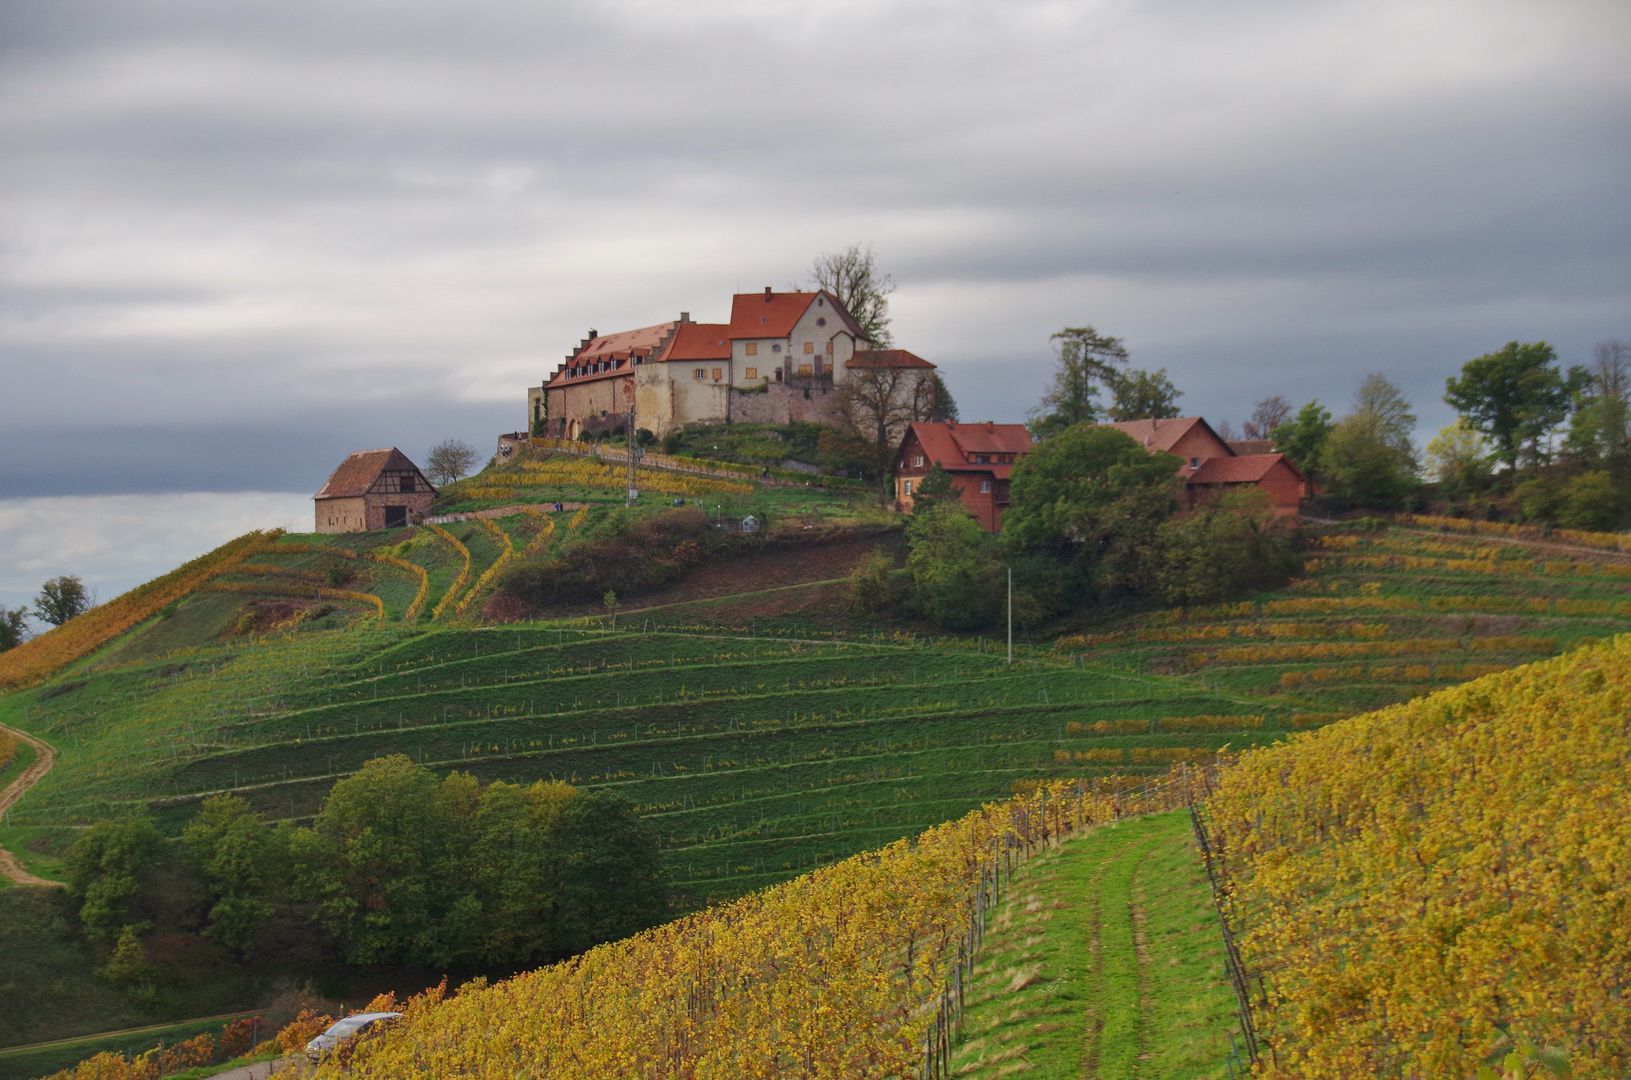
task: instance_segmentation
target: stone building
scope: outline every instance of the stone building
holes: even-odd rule
[[[330,533],[367,531],[410,525],[429,510],[436,496],[436,491],[415,464],[395,447],[353,452],[342,462],[315,496],[315,533]]]
[[[935,366],[902,350],[875,352],[852,317],[827,291],[778,293],[767,287],[764,292],[734,295],[729,323],[696,323],[683,311],[677,320],[605,336],[592,329],[542,385],[528,389],[528,409],[536,431],[555,437],[574,437],[621,425],[632,410],[636,426],[662,436],[687,423],[835,423],[835,394],[848,379],[879,364],[909,367],[911,392],[922,398],[922,386],[932,387]]]

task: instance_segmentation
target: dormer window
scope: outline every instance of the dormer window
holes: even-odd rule
[[[1197,457],[1191,457],[1189,460],[1189,467],[1193,470],[1198,468],[1201,460]]]

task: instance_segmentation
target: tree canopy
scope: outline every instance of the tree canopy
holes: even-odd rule
[[[1093,326],[1066,328],[1049,337],[1057,349],[1057,368],[1052,382],[1040,405],[1028,414],[1028,426],[1034,438],[1045,439],[1079,424],[1096,422],[1102,417],[1098,396],[1127,363],[1128,353],[1121,339],[1100,334]]]
[[[1572,390],[1582,376],[1565,377],[1557,367],[1555,351],[1544,342],[1521,344],[1514,340],[1501,349],[1464,363],[1460,376],[1447,379],[1444,400],[1494,443],[1496,457],[1514,472],[1522,459],[1537,463],[1543,456],[1541,442],[1567,415]]]
[[[1386,508],[1399,505],[1417,484],[1419,465],[1412,439],[1416,418],[1399,388],[1378,373],[1367,377],[1356,392],[1353,410],[1334,426],[1319,453],[1320,469],[1338,495],[1358,505]]]
[[[1271,429],[1270,436],[1279,452],[1283,453],[1307,475],[1313,476],[1319,468],[1320,454],[1333,427],[1332,413],[1320,405],[1317,399],[1305,404],[1294,417]]]
[[[1106,415],[1113,421],[1124,421],[1150,418],[1159,419],[1180,416],[1176,401],[1182,394],[1169,379],[1164,368],[1153,372],[1135,368],[1122,372],[1111,372],[1108,383],[1113,399]]]
[[[63,575],[46,581],[36,599],[35,615],[56,627],[89,609],[91,602],[90,594],[78,576]]]
[[[433,483],[440,486],[454,482],[473,471],[479,459],[478,452],[469,444],[460,440],[451,438],[442,441],[431,448],[426,461],[426,473]]]

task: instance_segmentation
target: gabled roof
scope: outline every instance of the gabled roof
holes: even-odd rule
[[[858,325],[838,301],[827,291],[775,293],[768,288],[762,293],[734,294],[729,335],[730,339],[787,338],[799,320],[819,296],[824,307],[830,307],[840,324],[831,328],[832,333],[846,330],[859,337],[861,333]]]
[[[1238,483],[1255,483],[1261,480],[1278,464],[1283,462],[1300,480],[1302,475],[1283,453],[1208,458],[1187,478],[1187,483],[1194,485]]]
[[[429,492],[435,490],[423,476],[416,465],[395,447],[359,451],[349,454],[314,497],[316,499],[354,497],[366,494],[385,471],[412,471],[424,481]]]
[[[846,363],[846,367],[854,369],[872,369],[905,368],[933,370],[935,365],[903,349],[891,349],[887,350],[857,350]]]
[[[909,425],[908,432],[923,447],[926,458],[948,471],[976,471],[993,473],[1005,479],[1012,466],[972,462],[970,458],[977,453],[1012,453],[1021,456],[1035,447],[1023,424],[976,424],[915,422]],[[901,448],[897,453],[897,467],[900,455],[909,439],[903,436]]]
[[[567,362],[589,362],[598,360],[628,357],[632,355],[650,356],[676,327],[683,325],[676,320],[652,326],[610,334],[591,337]]]
[[[1201,416],[1160,419],[1144,419],[1100,424],[1122,431],[1147,448],[1153,450],[1167,451],[1196,426],[1201,426],[1222,444],[1224,440],[1220,439]]]
[[[665,351],[658,358],[663,361],[727,360],[731,357],[730,324],[711,324],[687,323],[679,326]]]
[[[965,454],[986,453],[1007,453],[1022,454],[1030,452],[1034,447],[1034,442],[1024,424],[998,424],[988,421],[983,423],[946,422],[943,426],[950,436]]]

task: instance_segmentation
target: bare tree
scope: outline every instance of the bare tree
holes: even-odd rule
[[[1257,402],[1251,415],[1244,425],[1245,438],[1253,440],[1266,440],[1272,438],[1272,431],[1286,423],[1290,418],[1293,411],[1289,402],[1280,395],[1273,395]]]
[[[455,439],[447,439],[432,447],[426,461],[426,471],[433,482],[439,486],[455,482],[472,471],[479,459],[477,451],[468,443]]]
[[[1593,361],[1590,374],[1596,393],[1603,397],[1618,400],[1624,400],[1631,378],[1631,344],[1614,339],[1608,339],[1597,343],[1593,350]]]
[[[875,348],[884,348],[891,344],[888,309],[888,296],[896,288],[891,276],[877,273],[874,254],[870,244],[863,246],[857,242],[838,254],[823,253],[816,258],[811,269],[811,279],[816,286],[832,294],[855,321],[863,334]]]
[[[876,471],[881,472],[889,467],[887,459],[911,422],[932,419],[936,408],[934,379],[923,375],[922,369],[891,367],[856,368],[832,395],[832,409],[844,434],[873,446],[877,456]]]

